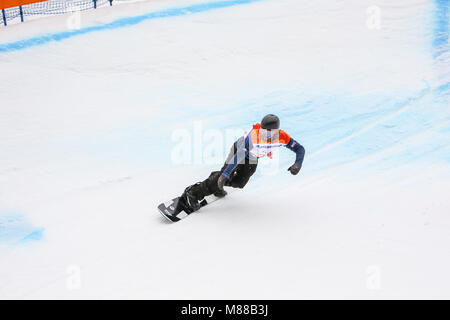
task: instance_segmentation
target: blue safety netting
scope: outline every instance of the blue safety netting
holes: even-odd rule
[[[15,20],[20,20],[21,15],[20,11],[21,7],[24,20],[30,16],[62,14],[88,10],[107,5],[112,5],[113,1],[107,0],[51,0],[47,1],[26,5],[19,7],[9,8],[4,10],[4,14],[0,12],[0,17],[1,25],[4,26],[4,18],[7,23],[11,22]]]

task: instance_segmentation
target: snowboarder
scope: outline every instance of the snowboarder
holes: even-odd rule
[[[280,120],[276,115],[268,114],[263,118],[261,122],[254,125],[251,131],[234,142],[225,163],[220,171],[213,171],[207,179],[190,186],[186,188],[180,199],[179,203],[185,212],[189,214],[201,208],[200,201],[205,197],[212,194],[218,197],[223,197],[228,195],[223,186],[229,186],[235,188],[244,188],[251,176],[255,173],[258,163],[258,159],[265,156],[272,157],[272,149],[284,146],[296,153],[296,159],[294,164],[287,169],[294,175],[297,175],[301,168],[304,157],[305,151],[304,147],[292,138],[284,131],[280,129]]]

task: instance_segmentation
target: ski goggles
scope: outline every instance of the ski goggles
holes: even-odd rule
[[[259,131],[260,136],[264,138],[273,138],[279,135],[279,129],[262,129],[262,127]]]

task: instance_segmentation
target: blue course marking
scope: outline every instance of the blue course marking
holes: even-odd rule
[[[66,31],[43,35],[22,40],[3,44],[0,44],[0,53],[5,52],[17,51],[31,47],[42,45],[54,41],[60,41],[80,35],[98,31],[121,28],[135,25],[147,20],[188,15],[188,14],[204,12],[210,10],[231,7],[237,5],[245,4],[262,1],[263,0],[230,0],[228,1],[221,1],[209,3],[196,4],[185,7],[173,8],[132,17],[122,18],[106,24],[82,28],[77,30]]]
[[[434,58],[438,57],[449,50],[449,38],[450,30],[449,25],[450,21],[450,8],[448,0],[435,0],[435,6],[436,4],[435,13],[435,26],[433,32],[433,38],[432,45],[434,48],[434,52],[433,54]]]
[[[9,245],[20,244],[42,240],[44,236],[45,229],[41,227],[37,227],[31,224],[27,219],[25,215],[19,212],[8,210],[0,207],[0,245],[5,244]]]

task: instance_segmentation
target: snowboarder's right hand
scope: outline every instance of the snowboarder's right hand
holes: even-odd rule
[[[299,165],[295,164],[288,168],[288,171],[290,171],[292,175],[297,175],[300,170],[300,169]]]
[[[224,185],[226,181],[227,180],[228,180],[227,178],[221,175],[218,179],[217,185],[218,183],[218,189],[221,191],[225,190],[224,189]]]

